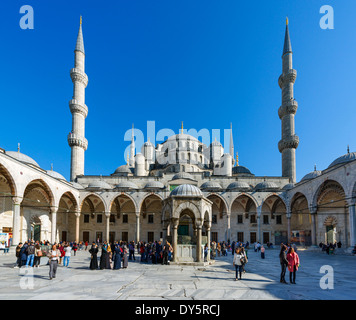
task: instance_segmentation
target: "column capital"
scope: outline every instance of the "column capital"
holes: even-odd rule
[[[51,214],[56,214],[58,210],[58,207],[52,206],[49,208]]]
[[[79,218],[81,214],[81,212],[80,211],[76,211],[75,214],[76,217]]]
[[[110,218],[111,214],[111,212],[106,212],[104,213],[106,217],[106,218]]]
[[[314,206],[310,205],[309,207],[309,211],[311,215],[317,214],[317,206]]]
[[[16,196],[12,197],[13,204],[16,205],[20,205],[23,199],[21,197],[17,197]]]

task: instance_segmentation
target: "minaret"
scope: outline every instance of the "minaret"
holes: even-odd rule
[[[230,141],[229,152],[232,157],[234,163],[234,146],[233,141],[232,126],[232,122],[230,125]]]
[[[134,125],[132,125],[132,136],[131,140],[130,151],[129,166],[131,167],[135,167],[135,148],[134,131]]]
[[[279,151],[282,153],[282,177],[289,177],[292,183],[296,183],[296,165],[295,152],[299,142],[299,137],[295,135],[295,122],[294,118],[299,104],[294,99],[294,93],[293,91],[297,73],[293,68],[292,61],[292,54],[293,56],[289,32],[288,19],[287,17],[286,28],[284,46],[282,58],[283,65],[282,70],[282,74],[279,78],[279,85],[282,90],[282,104],[278,111],[279,117],[282,122],[282,138],[278,144]]]
[[[85,119],[88,113],[88,109],[85,103],[85,89],[88,83],[88,78],[85,72],[85,55],[82,28],[82,16],[80,19],[80,24],[75,51],[75,67],[71,69],[70,74],[73,84],[73,97],[69,104],[70,110],[72,114],[72,130],[68,136],[68,143],[71,148],[71,169],[70,180],[74,181],[78,175],[84,175],[84,152],[87,150],[88,142],[85,136]]]

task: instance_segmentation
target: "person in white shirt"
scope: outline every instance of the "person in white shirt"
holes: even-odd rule
[[[53,244],[52,249],[49,253],[49,266],[50,264],[49,276],[51,281],[54,278],[56,278],[56,273],[59,260],[60,256],[61,255],[59,250],[57,248],[55,244],[54,246]]]
[[[67,243],[64,248],[65,255],[64,258],[63,265],[64,267],[68,267],[70,258],[71,256],[71,251],[72,249]]]
[[[242,277],[242,268],[243,264],[241,260],[244,258],[244,254],[241,252],[241,248],[237,248],[235,251],[233,262],[234,268],[235,266],[236,274],[235,280],[237,281],[238,279],[238,275],[239,273],[239,278],[241,281]]]

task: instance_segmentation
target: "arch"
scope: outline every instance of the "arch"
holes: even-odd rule
[[[133,210],[135,214],[138,212],[139,212],[137,207],[136,203],[132,197],[126,193],[123,193],[116,195],[110,202],[109,208],[109,212],[113,212],[114,205],[115,207],[115,208],[120,210],[128,203],[132,203],[134,210]],[[118,199],[123,200],[122,198],[126,199],[128,201],[118,201],[120,200]]]
[[[16,196],[17,194],[17,189],[15,181],[7,168],[2,164],[0,164],[0,175],[1,175],[6,179],[7,183],[9,186],[11,193],[12,196]]]
[[[196,218],[201,218],[201,215],[198,207],[193,203],[189,201],[184,201],[186,202],[181,203],[172,214],[172,217],[175,218],[179,219],[180,218],[180,214],[185,210],[188,210],[192,212]]]
[[[97,197],[103,204],[105,213],[107,211],[106,204],[104,200],[101,195],[91,192],[92,193],[89,193],[85,194],[85,195],[81,201],[79,207],[78,206],[78,211],[81,212],[83,208],[84,202],[88,199],[86,198],[93,197]]]
[[[79,209],[79,212],[82,213],[87,213],[94,214],[96,210],[95,206],[96,207],[98,206],[102,203],[103,207],[102,213],[103,213],[107,212],[106,208],[105,203],[102,197],[97,194],[93,193],[90,193],[86,195],[81,202]],[[87,204],[89,208],[90,212],[83,212],[83,208],[85,204]],[[96,203],[96,201],[89,198],[97,198],[99,201],[99,203]]]
[[[120,194],[117,194],[110,200],[109,205],[109,212],[113,211],[112,210],[113,205],[115,202],[117,198],[121,197],[125,197],[129,198],[132,202],[134,206],[135,210],[135,212],[139,212],[139,209],[136,202],[133,197],[129,194],[125,192],[121,192]]]
[[[307,210],[309,214],[309,208],[310,208],[309,204],[308,199],[304,193],[300,192],[296,192],[293,196],[290,203],[290,211],[292,215],[295,214],[297,214],[302,211]],[[306,205],[304,205],[301,209],[299,208],[294,210],[293,208],[296,206],[299,207],[303,201],[306,201]]]
[[[65,191],[67,192],[63,192],[61,196],[59,198],[59,204],[60,206],[60,202],[66,198],[70,200],[71,201],[73,206],[74,206],[74,212],[77,212],[78,210],[79,209],[77,200],[71,191]],[[66,204],[68,205],[67,201]]]
[[[321,204],[326,197],[328,195],[331,193],[335,193],[339,195],[341,199],[336,201],[340,201],[338,202],[345,201],[347,205],[345,191],[341,184],[338,181],[334,180],[327,180],[320,184],[320,185],[317,189],[313,197],[313,201],[312,203],[314,207],[318,207],[318,209],[322,206]]]
[[[276,212],[276,210],[279,205],[279,204],[283,204],[284,207],[286,212],[287,212],[287,206],[284,200],[277,194],[274,193],[269,195],[263,200],[262,205],[263,206],[264,204],[268,206],[272,215]],[[274,201],[270,198],[276,198]],[[273,205],[268,205],[271,204]],[[270,204],[267,204],[268,203]]]
[[[241,197],[244,196],[250,199],[257,209],[258,205],[258,203],[256,199],[251,195],[247,193],[241,192],[243,193],[238,194],[235,198],[232,199],[231,204],[229,210],[231,213],[232,207],[233,205],[236,200]]]
[[[159,194],[151,192],[152,193],[146,193],[143,197],[138,206],[138,207],[140,210],[141,213],[142,207],[143,205],[145,200],[150,197],[155,197],[159,198],[160,201],[163,201],[163,197]]]
[[[225,198],[219,194],[214,192],[212,192],[210,193],[205,197],[209,199],[209,197],[213,197],[215,196],[219,198],[223,201],[226,211],[226,213],[229,209],[229,206]]]
[[[42,179],[36,179],[29,182],[26,187],[23,194],[23,199],[22,203],[23,203],[27,200],[31,201],[32,200],[26,198],[26,197],[30,192],[35,191],[36,191],[43,196],[48,203],[48,206],[54,206],[55,201],[53,192],[46,182]]]

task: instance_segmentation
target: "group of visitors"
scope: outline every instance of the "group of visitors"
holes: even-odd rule
[[[340,249],[342,246],[342,245],[341,241],[337,242],[335,240],[335,243],[322,243],[324,242],[319,243],[319,248],[323,249],[322,250],[322,252],[326,252],[327,255],[334,254],[334,253],[337,247],[338,248]]]
[[[287,283],[285,279],[286,270],[288,267],[290,278],[290,283],[292,284],[296,284],[296,271],[297,273],[299,266],[300,268],[300,262],[299,257],[293,246],[289,245],[286,245],[282,243],[280,252],[279,256],[281,267],[280,283],[288,284]]]
[[[150,260],[154,264],[168,265],[172,259],[173,253],[173,246],[167,241],[163,245],[161,241],[157,241],[146,243],[142,241],[138,244],[137,249],[141,256],[141,263],[146,262],[147,264]]]

